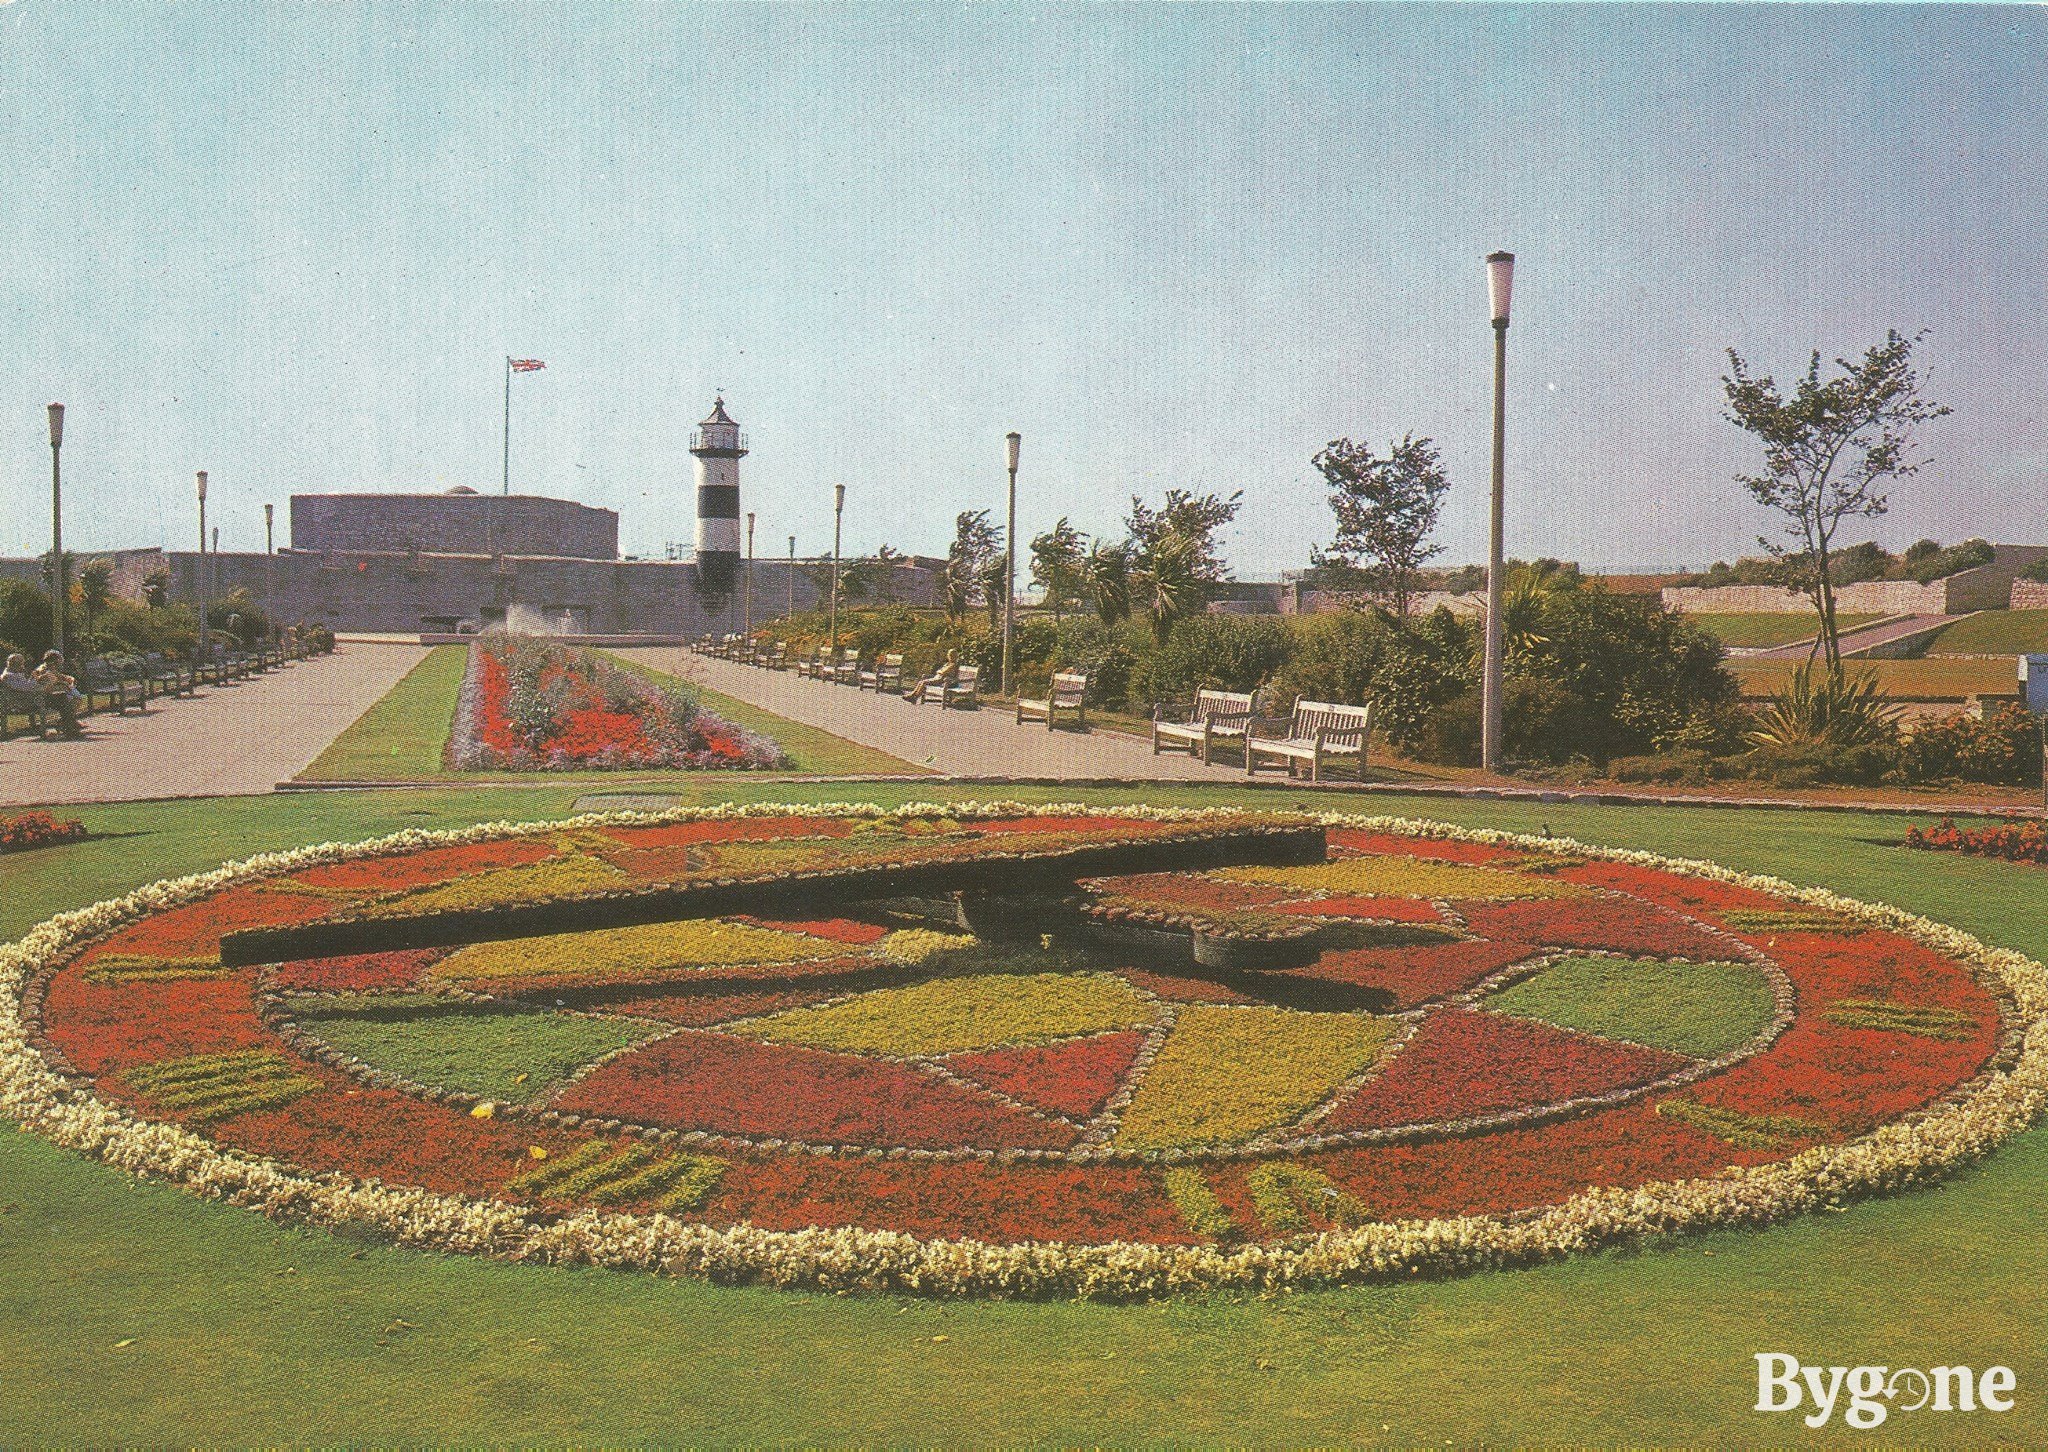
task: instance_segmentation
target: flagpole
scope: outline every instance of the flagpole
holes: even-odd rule
[[[508,355],[505,360],[504,439],[502,492],[509,497],[509,438],[510,430],[509,419],[511,391],[510,386],[512,374],[512,358]]]

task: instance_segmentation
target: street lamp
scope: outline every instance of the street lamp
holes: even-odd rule
[[[1021,447],[1021,434],[1013,430],[1007,434],[1008,507],[1006,537],[1006,564],[1001,673],[1001,691],[1006,696],[1012,694],[1012,663],[1013,657],[1016,545],[1016,483]]]
[[[830,584],[830,634],[831,648],[836,655],[838,648],[838,620],[841,532],[846,489],[843,484],[835,485],[835,518],[833,536],[832,569]]]
[[[274,505],[267,502],[264,506],[266,548],[266,554],[274,554]]]
[[[1502,771],[1504,618],[1504,520],[1506,343],[1509,324],[1514,254],[1499,250],[1486,258],[1491,318],[1495,336],[1492,479],[1483,678],[1482,768],[1490,773]]]
[[[746,570],[743,580],[743,631],[751,649],[752,628],[751,619],[751,589],[754,570],[754,536],[756,516],[754,512],[747,512],[747,545]]]
[[[266,502],[264,508],[266,549],[266,558],[263,575],[264,587],[263,608],[269,635],[274,640],[279,630],[275,618],[274,505]]]
[[[53,402],[47,408],[49,435],[52,457],[52,517],[53,645],[62,653],[66,646],[68,591],[64,565],[61,520],[61,468],[60,459],[65,405]]]
[[[202,657],[211,658],[213,654],[213,637],[208,633],[206,615],[207,594],[206,585],[206,471],[202,468],[199,472],[199,565],[198,578],[199,604],[199,652]]]
[[[788,538],[788,564],[786,576],[786,605],[785,620],[794,615],[794,584],[796,573],[796,536],[792,533]]]

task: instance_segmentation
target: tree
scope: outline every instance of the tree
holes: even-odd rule
[[[994,558],[981,567],[981,605],[988,613],[988,629],[1000,631],[1003,627],[1003,592],[1010,587],[1010,558],[998,550]]]
[[[1764,450],[1764,472],[1737,477],[1755,499],[1784,518],[1783,533],[1791,545],[1760,537],[1762,548],[1786,566],[1789,582],[1812,598],[1821,622],[1818,643],[1830,672],[1839,677],[1841,662],[1832,553],[1836,533],[1847,519],[1880,517],[1889,509],[1884,482],[1914,476],[1930,459],[1911,457],[1914,427],[1952,412],[1923,398],[1910,352],[1926,333],[1907,338],[1892,329],[1856,363],[1837,357],[1838,375],[1822,380],[1820,352],[1813,351],[1808,368],[1787,398],[1770,375],[1753,375],[1743,357],[1729,348],[1730,373],[1723,378],[1727,419],[1758,438]]]
[[[1056,625],[1060,622],[1065,607],[1077,603],[1085,593],[1087,577],[1083,538],[1066,517],[1062,517],[1052,529],[1035,537],[1031,542],[1031,579],[1042,591],[1044,605],[1052,611]]]
[[[1216,547],[1215,532],[1233,520],[1241,507],[1242,491],[1235,491],[1227,497],[1212,493],[1197,495],[1185,490],[1169,489],[1157,510],[1149,507],[1135,495],[1125,524],[1140,568],[1155,549],[1171,535],[1184,535],[1194,542],[1190,567],[1205,584],[1217,583],[1229,576]]]
[[[1160,507],[1153,509],[1134,495],[1128,521],[1131,568],[1150,611],[1155,639],[1163,644],[1175,621],[1201,611],[1212,591],[1228,575],[1215,540],[1216,531],[1233,519],[1241,506],[1241,490],[1225,496],[1169,488]]]
[[[1087,596],[1105,627],[1114,628],[1128,618],[1131,610],[1132,547],[1128,541],[1110,542],[1098,539],[1093,544],[1083,568]]]
[[[1313,561],[1318,567],[1331,563],[1359,570],[1368,591],[1397,616],[1407,616],[1420,568],[1442,550],[1428,541],[1437,524],[1449,480],[1432,439],[1408,435],[1390,445],[1385,455],[1376,454],[1371,444],[1335,439],[1311,459],[1330,487],[1330,503],[1337,520],[1337,536],[1328,551],[1317,551]]]
[[[144,604],[152,609],[163,607],[168,603],[171,575],[167,567],[157,567],[144,577],[141,586]]]
[[[956,535],[949,548],[944,574],[945,608],[948,618],[957,622],[986,597],[986,582],[990,564],[1000,553],[1002,531],[989,522],[987,510],[961,512],[956,518]]]
[[[83,613],[82,638],[90,640],[95,622],[104,616],[106,606],[112,594],[113,566],[108,560],[94,559],[85,564],[78,572],[75,595]]]

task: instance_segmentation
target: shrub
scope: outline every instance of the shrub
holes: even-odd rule
[[[17,643],[17,649],[34,659],[50,647],[52,635],[51,605],[47,596],[27,580],[0,578],[0,639]]]
[[[30,811],[8,816],[0,816],[0,853],[23,850],[84,839],[88,832],[78,820],[56,818],[46,811]]]
[[[2041,730],[2037,720],[2025,708],[2010,704],[1984,720],[1963,713],[1922,725],[1901,743],[1900,768],[1909,781],[1923,781],[1948,778],[1999,785],[2034,785],[2040,783],[2042,766]]]
[[[1290,642],[1286,623],[1278,617],[1204,615],[1185,618],[1175,623],[1165,643],[1136,664],[1130,687],[1131,696],[1147,702],[1188,700],[1199,687],[1251,692],[1267,684],[1286,661]]]

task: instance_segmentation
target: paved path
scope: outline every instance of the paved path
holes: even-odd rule
[[[950,775],[972,777],[998,776],[1055,780],[1146,779],[1243,781],[1242,766],[1205,766],[1187,754],[1153,755],[1147,741],[1114,731],[1047,731],[1041,723],[1016,724],[1012,711],[991,707],[974,711],[914,705],[902,699],[694,654],[677,647],[617,651],[655,668],[681,675],[750,704]]]
[[[1839,644],[1844,657],[1858,656],[1877,647],[1895,644],[1921,634],[1930,635],[1964,617],[1937,615],[1916,615],[1896,617],[1842,632]],[[1812,652],[1813,636],[1801,641],[1778,647],[1747,653],[1746,658],[1772,660],[1805,660]]]
[[[293,777],[421,659],[425,650],[417,645],[351,643],[326,656],[301,661],[221,687],[201,687],[195,697],[154,700],[146,714],[87,716],[87,740],[50,742],[27,738],[0,742],[0,805],[12,806],[267,793],[279,782]]]

